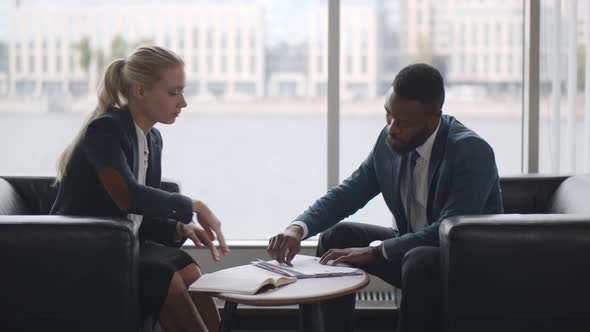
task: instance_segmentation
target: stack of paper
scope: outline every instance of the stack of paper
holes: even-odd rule
[[[354,275],[359,275],[363,273],[358,269],[340,265],[336,266],[328,265],[324,265],[319,263],[320,258],[311,256],[301,255],[297,255],[291,262],[292,266],[279,263],[275,260],[269,261],[257,260],[252,262],[252,264],[260,268],[289,277],[294,277],[298,279],[313,278],[334,277]]]

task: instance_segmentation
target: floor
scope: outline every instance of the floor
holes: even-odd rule
[[[241,332],[294,332],[298,331],[299,321],[298,311],[294,310],[289,310],[285,311],[270,311],[263,312],[261,311],[239,312],[232,331]],[[370,310],[365,311],[359,311],[355,312],[355,323],[354,332],[394,332],[397,325],[397,311],[385,310]]]
[[[262,330],[242,329],[236,329],[235,332],[299,332],[299,330],[293,329],[273,329],[265,330],[267,329]],[[392,332],[396,330],[376,329],[354,329],[355,332]]]

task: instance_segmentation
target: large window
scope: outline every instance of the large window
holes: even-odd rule
[[[207,201],[224,223],[228,239],[265,239],[277,232],[326,191],[330,173],[345,179],[367,156],[386,120],[383,107],[385,94],[397,72],[408,63],[425,62],[435,65],[444,75],[447,94],[443,112],[454,116],[488,141],[494,149],[501,176],[522,172],[524,34],[524,0],[387,0],[175,0],[171,1],[113,0],[80,2],[72,0],[16,0],[0,3],[0,146],[3,153],[0,174],[54,175],[57,156],[76,133],[84,118],[96,105],[96,88],[105,67],[114,59],[126,56],[140,44],[159,44],[174,50],[185,60],[187,76],[186,98],[189,105],[173,126],[158,126],[164,135],[163,176],[180,181],[184,194]],[[541,171],[554,173],[590,170],[590,153],[588,148],[590,125],[574,121],[590,118],[582,115],[585,63],[589,63],[587,52],[589,6],[586,1],[541,1],[541,133],[540,138]],[[379,196],[351,220],[391,226],[391,215]],[[330,131],[332,109],[327,107],[335,87],[341,97],[336,107],[339,132]],[[337,12],[340,19],[339,33],[329,33],[329,18]],[[339,81],[334,81],[330,69],[334,59],[340,60]],[[328,169],[333,150],[341,153]],[[338,12],[328,8],[333,3],[339,4]],[[335,38],[339,36],[339,48],[333,48]],[[569,44],[574,33],[575,47]]]
[[[587,47],[590,36],[589,20],[590,16],[590,3],[586,1],[568,1],[542,0],[541,4],[540,83],[540,171],[546,173],[569,173],[590,172],[590,106],[588,102],[590,95],[590,87],[585,83],[590,78],[590,71],[587,66],[590,62],[590,57],[587,53]]]
[[[313,48],[328,38],[322,21],[313,20],[314,13],[327,7],[327,1],[151,1],[140,0],[87,2],[56,0],[49,3],[45,1],[12,1],[2,9],[3,36],[0,47],[0,115],[3,161],[0,165],[0,173],[54,174],[57,157],[76,133],[84,118],[96,105],[96,87],[104,68],[114,59],[126,56],[138,45],[155,43],[172,49],[185,60],[187,77],[186,97],[188,106],[173,126],[157,125],[164,137],[163,176],[180,181],[184,194],[206,201],[224,223],[226,237],[233,239],[263,239],[281,230],[307,206],[313,198],[324,194],[326,184],[326,126],[325,77],[316,79],[310,68],[326,67],[327,57],[318,58]]]
[[[466,1],[454,0],[432,1],[364,1],[342,0],[341,15],[340,79],[341,113],[341,179],[349,176],[369,153],[380,131],[386,125],[384,107],[385,95],[398,71],[409,63],[422,62],[432,64],[440,70],[445,80],[446,96],[443,113],[454,116],[489,142],[495,152],[500,175],[512,175],[521,173],[522,76],[523,28],[523,4],[522,0],[498,1]],[[350,218],[350,220],[387,226],[392,224],[392,217],[381,196],[368,203],[364,209]]]

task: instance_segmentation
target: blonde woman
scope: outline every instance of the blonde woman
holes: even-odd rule
[[[114,216],[127,217],[140,223],[140,274],[139,297],[142,317],[152,316],[160,322],[167,332],[182,331],[218,331],[219,315],[212,299],[204,296],[190,297],[186,288],[201,275],[198,267],[191,257],[179,248],[188,236],[197,244],[208,245],[214,260],[219,260],[219,253],[212,241],[217,237],[223,256],[229,251],[224,239],[220,221],[202,201],[160,190],[162,138],[158,130],[153,127],[156,123],[172,124],[187,105],[183,95],[185,77],[183,61],[175,54],[161,47],[140,47],[126,59],[116,60],[107,67],[99,94],[98,105],[76,138],[62,154],[58,167],[59,192],[50,213],[63,215]],[[200,226],[192,222],[194,212]]]

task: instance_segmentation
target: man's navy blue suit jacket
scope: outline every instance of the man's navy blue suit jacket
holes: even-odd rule
[[[438,228],[441,221],[446,218],[458,215],[489,214],[502,213],[503,209],[499,179],[493,150],[488,143],[453,117],[443,114],[433,147],[428,172],[427,227],[416,232],[409,232],[400,193],[400,179],[407,166],[407,156],[393,152],[387,143],[387,126],[382,130],[372,151],[356,171],[339,185],[331,189],[296,219],[304,222],[308,228],[308,236],[312,236],[329,228],[366,205],[372,198],[381,193],[396,222],[400,236],[385,240],[384,246],[389,262],[401,262],[404,254],[414,248],[421,246],[437,246],[439,242]]]

